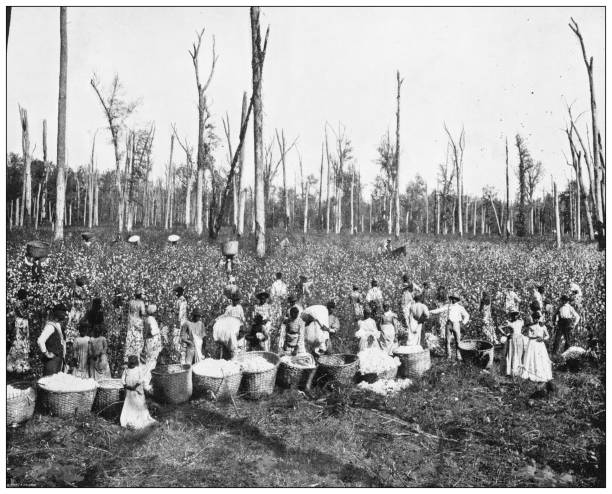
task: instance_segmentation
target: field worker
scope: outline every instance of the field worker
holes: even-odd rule
[[[104,333],[106,329],[104,322],[104,313],[102,307],[102,299],[98,297],[94,297],[92,301],[90,309],[86,313],[84,317],[88,322],[90,327],[90,334],[92,335],[97,332],[98,327]]]
[[[216,320],[213,326],[213,340],[216,344],[217,348],[217,353],[216,357],[219,359],[230,360],[236,356],[241,350],[240,340],[244,338],[241,337],[241,331],[243,328],[243,321],[235,317],[223,315]]]
[[[520,313],[516,310],[512,310],[509,315],[509,319],[504,326],[506,330],[505,357],[505,374],[508,376],[518,376],[522,375],[523,365],[524,339],[522,334],[522,330],[524,323],[520,317]]]
[[[88,379],[90,377],[88,364],[89,359],[90,337],[87,333],[90,333],[90,327],[89,323],[85,318],[79,324],[79,337],[75,338],[73,345],[73,358],[74,362],[72,365],[72,374],[76,377]]]
[[[144,345],[140,357],[140,362],[144,369],[144,388],[148,393],[151,389],[151,372],[156,366],[158,357],[162,349],[160,330],[155,315],[158,307],[154,304],[148,304],[146,309],[147,315],[144,322],[143,337],[144,335]]]
[[[156,422],[149,414],[146,404],[144,392],[144,387],[145,381],[144,370],[139,367],[139,358],[135,355],[130,355],[127,367],[124,371],[121,379],[126,391],[125,398],[120,418],[120,425],[126,428],[138,430],[154,424]]]
[[[7,372],[25,373],[30,370],[29,358],[30,348],[30,341],[29,326],[26,300],[28,295],[27,289],[20,288],[16,295],[16,300],[13,311],[15,319],[14,326],[15,332],[15,336],[7,356]]]
[[[407,334],[407,340],[406,345],[408,346],[421,345],[423,329],[423,323],[429,318],[430,314],[429,310],[426,305],[422,301],[422,293],[417,293],[414,297],[414,301],[409,310]]]
[[[380,341],[382,350],[390,356],[397,345],[397,334],[396,334],[399,323],[397,315],[392,311],[388,303],[383,303],[383,312],[381,328],[381,334]]]
[[[507,284],[506,288],[502,294],[502,299],[503,303],[504,313],[508,315],[512,312],[519,310],[520,299],[514,290],[514,285],[512,282]]]
[[[130,300],[128,307],[128,328],[125,345],[124,354],[124,361],[127,365],[128,355],[134,355],[138,356],[141,354],[144,342],[143,339],[143,319],[146,315],[146,309],[141,289],[137,289],[134,295],[134,299]]]
[[[299,281],[296,286],[296,291],[298,304],[303,308],[307,307],[311,300],[312,294],[312,281],[309,281],[306,275],[303,274],[299,276]]]
[[[279,272],[275,275],[276,279],[272,284],[270,288],[270,297],[272,305],[280,308],[283,302],[286,298],[288,294],[288,288],[286,284],[282,279],[282,274],[283,273]]]
[[[288,288],[286,284],[282,279],[282,272],[277,272],[275,281],[272,284],[269,291],[270,295],[270,300],[272,307],[272,323],[273,327],[278,327],[284,318],[283,313],[283,305],[288,293]]]
[[[225,297],[231,300],[232,295],[238,292],[238,287],[236,284],[236,280],[234,276],[229,276],[228,281],[229,282],[225,285],[223,293]]]
[[[539,285],[533,285],[531,293],[530,308],[532,312],[542,311],[544,307],[543,302],[543,294],[544,290],[543,286]]]
[[[231,304],[227,306],[223,315],[225,316],[234,317],[240,320],[242,324],[246,324],[246,320],[243,307],[240,303],[241,297],[240,293],[238,291],[232,295]]]
[[[401,301],[401,307],[405,322],[407,328],[409,327],[410,321],[410,309],[414,301],[414,284],[409,281],[407,275],[404,275],[403,279]]]
[[[378,341],[381,335],[372,316],[371,310],[366,306],[364,309],[363,319],[358,322],[358,329],[355,335],[359,342],[359,352],[369,348],[380,347],[380,345]]]
[[[571,332],[575,325],[580,321],[580,317],[576,310],[571,306],[569,297],[563,294],[560,299],[561,305],[553,317],[553,323],[556,323],[557,327],[554,340],[553,350],[553,354],[558,354],[560,348],[562,336],[564,339],[564,351],[568,349],[571,345]]]
[[[253,321],[249,330],[246,335],[246,339],[248,346],[248,351],[270,351],[270,336],[267,327],[261,314],[256,313],[253,318]]]
[[[433,308],[438,308],[445,307],[448,303],[448,295],[446,287],[440,285],[436,291],[436,295],[434,303],[435,307]],[[445,338],[446,330],[447,316],[447,312],[440,312],[438,320],[438,338]]]
[[[330,336],[326,332],[329,326],[329,317],[327,308],[322,305],[315,305],[305,309],[300,315],[305,324],[304,335],[304,343],[306,352],[310,353],[314,356],[321,355],[327,351],[326,344]]]
[[[423,288],[421,292],[423,300],[421,301],[429,308],[433,308],[434,298],[435,296],[434,291],[429,282],[425,281],[423,284]]]
[[[532,317],[533,323],[528,330],[528,341],[523,360],[523,365],[522,378],[538,382],[547,382],[552,380],[552,371],[551,364],[546,347],[546,343],[549,339],[549,335],[545,325],[541,318],[541,314],[537,312]]]
[[[108,343],[104,333],[103,327],[97,326],[94,330],[93,338],[90,339],[89,346],[89,376],[97,381],[111,378],[111,372],[108,360]]]
[[[185,321],[181,328],[181,341],[185,348],[185,363],[192,365],[203,359],[203,346],[205,334],[205,330],[204,325],[201,319],[201,312],[196,307],[192,312],[192,321]]]
[[[289,355],[294,356],[300,353],[305,353],[305,347],[304,340],[305,324],[300,315],[299,309],[296,307],[292,307],[289,312],[289,317],[284,320],[281,326],[280,330],[278,346],[280,355]]]
[[[451,359],[451,335],[454,335],[455,343],[455,358],[458,358],[458,344],[461,338],[461,325],[467,325],[470,319],[469,315],[463,306],[459,304],[460,298],[459,294],[454,292],[449,295],[450,303],[445,306],[430,311],[431,315],[446,313],[446,319],[447,319],[445,332],[446,340],[446,347],[447,359]]]
[[[67,319],[65,336],[66,342],[69,347],[71,346],[75,338],[79,336],[78,325],[85,313],[85,300],[86,296],[85,285],[86,278],[80,276],[75,279],[75,285],[72,293],[71,308]]]
[[[180,286],[176,286],[173,291],[177,298],[175,302],[174,308],[174,312],[177,318],[177,326],[179,329],[187,319],[187,303],[186,299],[184,295],[184,289]]]
[[[287,317],[289,316],[289,312],[292,307],[297,307],[300,313],[304,310],[304,307],[299,304],[298,301],[297,296],[293,294],[289,294],[287,298],[287,308],[285,316]]]
[[[573,281],[570,285],[570,302],[582,320],[583,308],[583,296],[582,291],[578,284]],[[577,329],[581,326],[578,322],[576,325]]]
[[[363,297],[357,285],[353,285],[352,288],[351,295],[350,293],[349,298],[353,311],[353,315],[355,324],[363,318],[364,302]]]
[[[480,303],[479,310],[481,314],[483,324],[482,329],[485,339],[490,342],[494,344],[498,344],[498,339],[496,333],[495,327],[492,319],[491,308],[491,299],[487,291],[483,291],[481,297]]]
[[[371,305],[375,305],[377,309],[377,312],[382,313],[383,298],[383,294],[380,288],[379,288],[377,280],[373,279],[371,281],[371,287],[368,291],[366,295],[366,302]]]
[[[46,376],[61,372],[63,366],[66,353],[66,345],[61,325],[67,318],[67,309],[63,304],[59,304],[54,307],[49,316],[40,336],[37,341],[39,347],[43,355],[43,375]]]
[[[270,297],[268,292],[262,291],[255,295],[257,299],[258,304],[253,307],[253,313],[252,315],[253,319],[256,314],[260,314],[266,327],[266,333],[271,335],[272,325],[272,320],[273,316],[272,311],[272,307],[269,301]]]

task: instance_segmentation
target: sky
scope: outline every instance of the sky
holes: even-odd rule
[[[594,57],[595,88],[602,131],[605,121],[605,11],[603,7],[387,7],[383,8],[349,7],[326,8],[262,7],[262,31],[270,25],[270,37],[263,74],[264,142],[270,142],[276,129],[283,129],[289,143],[296,138],[305,173],[318,177],[325,127],[336,129],[342,124],[354,147],[355,162],[365,184],[372,184],[377,173],[377,146],[386,130],[395,135],[396,69],[402,76],[400,140],[400,185],[401,189],[419,173],[431,189],[436,187],[439,164],[445,161],[447,141],[444,122],[455,136],[465,127],[464,187],[467,194],[480,194],[484,186],[491,185],[501,194],[505,187],[505,138],[509,142],[510,166],[516,168],[518,159],[513,137],[518,133],[525,137],[533,159],[542,161],[546,175],[542,185],[550,189],[551,175],[563,186],[572,175],[563,154],[569,155],[564,129],[567,122],[566,102],[573,104],[574,116],[584,112],[578,126],[584,132],[590,118],[588,80],[578,41],[567,25],[572,16],[579,24],[589,54]],[[205,28],[200,58],[201,78],[208,76],[213,34],[219,58],[208,93],[212,116],[223,144],[215,152],[217,162],[227,167],[227,152],[221,119],[229,115],[234,149],[238,140],[242,91],[251,92],[251,37],[249,12],[247,7],[68,7],[67,161],[72,168],[88,163],[93,135],[97,130],[96,163],[101,170],[114,168],[113,151],[101,106],[89,82],[94,72],[107,88],[116,72],[120,77],[126,99],[141,102],[127,124],[136,129],[155,121],[156,133],[153,148],[153,176],[162,176],[169,159],[171,124],[196,148],[197,142],[197,94],[193,67],[189,52],[197,31]],[[55,162],[59,56],[59,7],[13,7],[7,53],[7,152],[22,152],[18,105],[27,108],[34,158],[42,158],[42,119],[48,119],[48,159]],[[250,124],[245,145],[245,175],[247,185],[253,182],[253,132]],[[298,153],[294,149],[286,156],[290,185],[299,172]],[[184,162],[184,153],[175,146],[174,163]],[[516,176],[511,172],[511,187],[516,187]]]

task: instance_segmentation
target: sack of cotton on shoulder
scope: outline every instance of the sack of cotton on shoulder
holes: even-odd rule
[[[329,314],[326,306],[320,305],[315,305],[307,308],[300,314],[306,325],[305,329],[304,338],[307,343],[311,343],[317,341],[322,344],[325,340],[321,326],[329,327]]]

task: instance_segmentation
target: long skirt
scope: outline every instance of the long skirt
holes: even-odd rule
[[[524,337],[519,333],[518,335],[509,336],[506,342],[505,355],[505,374],[509,376],[520,376],[522,371],[524,347]]]
[[[120,418],[120,423],[122,427],[133,429],[141,429],[153,424],[156,422],[150,415],[147,408],[143,389],[140,385],[137,391],[126,390],[126,395]]]
[[[523,361],[523,369],[521,377],[536,382],[546,382],[552,380],[552,370],[546,347],[544,342],[539,342],[532,338],[527,344]]]
[[[97,381],[105,379],[111,378],[111,373],[108,361],[107,353],[103,353],[96,356],[90,356],[89,365],[89,376]]]
[[[382,324],[381,329],[382,336],[380,339],[381,347],[384,352],[391,355],[396,346],[395,338],[396,336],[395,326],[392,324]]]
[[[25,373],[30,370],[29,357],[30,348],[29,333],[29,327],[28,320],[23,318],[17,317],[15,321],[15,338],[7,356],[7,372],[21,373]]]

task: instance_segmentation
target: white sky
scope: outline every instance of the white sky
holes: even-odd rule
[[[552,174],[563,183],[571,176],[562,153],[567,152],[565,100],[574,103],[574,114],[590,109],[587,76],[577,39],[567,26],[571,15],[579,23],[589,54],[594,56],[596,92],[600,126],[604,126],[604,60],[605,12],[603,7],[493,8],[467,7],[445,8],[315,8],[271,7],[262,9],[262,30],[271,25],[263,82],[265,142],[274,136],[274,128],[284,128],[289,143],[296,136],[306,172],[318,175],[324,124],[345,124],[365,184],[373,181],[377,172],[376,147],[387,127],[394,136],[396,95],[395,71],[399,69],[403,78],[401,109],[401,187],[419,172],[433,189],[439,163],[445,159],[446,142],[443,121],[457,136],[463,123],[466,129],[465,192],[479,194],[484,185],[493,184],[500,193],[504,189],[505,135],[509,139],[511,167],[517,162],[513,136],[519,131],[527,140],[533,158],[544,163],[547,188]],[[206,27],[200,62],[202,77],[206,77],[210,63],[211,35],[215,35],[219,61],[209,92],[213,116],[224,145],[217,152],[217,161],[227,163],[221,118],[228,111],[236,147],[243,90],[251,90],[251,52],[249,12],[247,7],[191,8],[68,7],[68,76],[67,161],[73,168],[88,161],[93,133],[106,125],[102,111],[89,81],[94,70],[107,86],[118,72],[128,98],[143,100],[130,123],[140,126],[155,120],[154,175],[161,175],[169,157],[171,122],[195,147],[197,139],[197,99],[193,68],[188,52],[197,30]],[[7,55],[7,151],[22,152],[17,103],[27,108],[36,158],[42,156],[42,119],[48,119],[48,158],[55,162],[59,53],[59,8],[13,8]],[[96,153],[99,169],[115,166],[107,129],[98,135]],[[250,125],[246,145],[246,182],[252,183],[252,129]],[[293,151],[287,156],[292,176],[298,169],[297,154]],[[175,148],[174,161],[182,162],[185,156]],[[591,118],[587,113],[579,123],[582,130]]]

